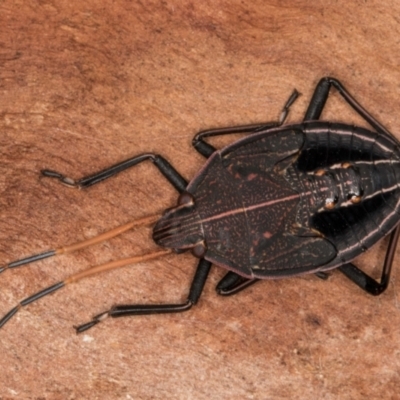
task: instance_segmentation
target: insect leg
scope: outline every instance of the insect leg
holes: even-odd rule
[[[352,264],[351,263],[340,266],[338,269],[346,275],[350,279],[365,291],[373,295],[379,295],[385,291],[388,285],[395,252],[400,232],[400,225],[391,234],[382,271],[380,282],[378,282],[374,279]]]
[[[157,258],[171,253],[171,249],[166,249],[164,250],[160,250],[145,254],[124,259],[113,261],[93,267],[89,269],[71,275],[62,281],[46,288],[26,298],[19,303],[0,319],[0,329],[22,308],[46,296],[51,294],[65,286],[78,281],[82,279],[96,274],[125,266]]]
[[[234,272],[230,271],[221,279],[216,288],[217,293],[220,295],[226,296],[235,294],[241,291],[259,281],[261,279],[246,279]],[[319,278],[325,280],[329,278],[329,274],[325,272],[318,272],[314,274]]]
[[[315,120],[319,119],[328,98],[331,86],[335,87],[348,104],[363,118],[380,133],[383,133],[391,136],[388,130],[379,122],[366,110],[361,106],[342,84],[341,82],[334,78],[328,77],[323,77],[317,85],[304,118],[305,121],[310,120]]]
[[[248,279],[241,276],[234,272],[230,271],[221,279],[216,288],[217,293],[220,295],[226,296],[235,294],[241,291],[259,281],[259,279]]]
[[[314,275],[320,279],[325,280],[327,280],[329,277],[329,273],[321,271],[317,272]]]
[[[42,174],[47,177],[55,178],[68,186],[82,188],[91,186],[115,175],[118,173],[136,165],[146,160],[150,160],[174,187],[180,193],[186,189],[187,181],[174,169],[169,162],[162,157],[162,156],[150,153],[146,153],[131,158],[103,170],[99,172],[80,179],[76,181],[52,170],[41,170]]]
[[[211,263],[202,258],[199,262],[195,275],[192,282],[188,297],[186,302],[177,304],[149,304],[119,305],[115,306],[108,311],[102,313],[96,316],[89,322],[75,327],[77,332],[80,333],[94,326],[108,317],[119,317],[137,315],[144,315],[170,313],[174,313],[186,311],[198,302],[203,289],[211,267]]]
[[[196,134],[192,141],[193,147],[202,155],[207,158],[211,156],[216,150],[216,148],[204,141],[205,138],[215,136],[225,135],[238,133],[253,133],[264,127],[267,129],[277,126],[277,123],[273,122],[272,123],[262,124],[256,124],[239,126],[223,128],[214,129],[202,131]]]
[[[283,124],[289,112],[291,106],[300,94],[295,89],[289,98],[286,102],[283,108],[280,116],[278,122],[272,122],[257,124],[246,125],[214,129],[202,131],[196,134],[192,141],[192,144],[196,150],[206,158],[210,157],[216,150],[216,148],[204,141],[205,138],[223,135],[243,133],[251,134],[256,133],[262,130],[270,129],[279,126]]]

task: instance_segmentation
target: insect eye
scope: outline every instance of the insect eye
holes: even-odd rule
[[[179,196],[178,201],[178,205],[182,205],[193,206],[194,204],[194,199],[193,195],[187,192],[184,192]]]
[[[200,258],[202,258],[204,255],[206,251],[206,246],[204,241],[197,243],[192,249],[192,253],[195,257]]]

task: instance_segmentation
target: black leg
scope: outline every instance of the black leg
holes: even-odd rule
[[[330,274],[326,272],[320,271],[318,272],[316,272],[315,275],[316,276],[320,279],[325,280],[327,280],[329,278]]]
[[[379,295],[385,291],[389,283],[391,270],[393,263],[394,256],[398,241],[400,230],[400,225],[391,234],[382,271],[380,282],[378,282],[355,266],[350,263],[339,267],[339,270],[360,287],[367,292],[373,295]]]
[[[364,109],[344,87],[338,80],[330,77],[325,77],[320,80],[315,90],[304,118],[305,121],[310,120],[318,120],[327,101],[331,86],[335,87],[348,104],[363,118],[374,128],[380,133],[384,133],[390,136],[392,136],[387,129],[372,116],[369,112]]]
[[[0,320],[0,328],[12,318],[21,308],[30,304],[70,284],[78,281],[84,278],[103,272],[129,265],[150,260],[164,256],[173,252],[169,249],[159,250],[153,252],[119,260],[108,262],[71,275],[64,280],[31,295],[20,302],[5,315]],[[83,241],[76,246],[70,246],[70,249],[82,247]],[[114,229],[112,233],[116,233]],[[96,242],[97,238],[95,238]]]
[[[250,279],[244,278],[236,273],[230,271],[224,276],[218,284],[216,288],[217,293],[220,295],[226,296],[235,294],[241,291],[259,281],[259,279]]]
[[[248,279],[244,278],[236,273],[230,271],[224,276],[218,284],[216,288],[217,293],[220,295],[226,296],[235,294],[241,291],[259,281],[259,279]],[[319,278],[325,280],[329,278],[329,274],[325,272],[318,272],[314,274]]]
[[[49,170],[42,170],[42,174],[47,177],[55,178],[59,180],[64,184],[74,187],[82,188],[91,186],[115,175],[118,173],[136,165],[146,160],[150,160],[174,187],[180,193],[184,191],[187,185],[187,182],[162,156],[150,153],[147,153],[133,157],[92,175],[80,179],[76,181],[57,172]]]
[[[232,134],[239,133],[250,133],[250,134],[258,132],[262,130],[268,129],[279,126],[283,124],[289,112],[290,106],[292,105],[299,95],[299,94],[295,89],[285,104],[282,110],[279,120],[275,122],[247,125],[232,127],[214,129],[202,131],[196,134],[196,135],[193,139],[192,144],[196,150],[206,158],[210,157],[216,150],[213,146],[203,140],[208,137]]]
[[[77,333],[80,333],[88,329],[102,321],[108,317],[118,317],[138,315],[144,315],[168,313],[174,313],[186,311],[198,302],[203,289],[211,267],[211,263],[202,258],[199,262],[195,275],[192,282],[188,297],[186,302],[177,304],[153,304],[143,305],[139,304],[129,305],[120,305],[116,306],[111,309],[96,316],[89,322],[76,327]]]

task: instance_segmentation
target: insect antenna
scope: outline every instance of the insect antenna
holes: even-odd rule
[[[103,272],[122,267],[127,265],[134,264],[154,259],[168,254],[173,251],[170,249],[161,249],[150,253],[110,262],[93,267],[84,271],[79,272],[69,276],[69,277],[64,280],[46,288],[26,298],[8,312],[4,317],[0,319],[0,328],[4,326],[21,308],[31,303],[64,287],[69,284],[98,273]]]
[[[136,227],[149,225],[155,222],[161,217],[160,213],[155,215],[149,216],[127,223],[97,236],[74,244],[58,248],[59,249],[50,250],[37,254],[29,256],[19,260],[14,261],[0,267],[0,273],[6,270],[22,266],[37,261],[54,256],[73,252],[110,239]]]
[[[56,291],[69,284],[89,276],[99,273],[128,265],[142,262],[157,258],[172,252],[169,249],[165,250],[164,249],[141,255],[106,263],[74,274],[68,277],[64,280],[46,288],[24,299],[16,306],[0,319],[0,328],[9,320],[23,307],[39,299]],[[0,268],[0,272],[13,268],[19,267],[33,262],[61,254],[70,253],[104,241],[119,235],[133,228],[141,226],[150,225],[159,219],[161,215],[157,214],[139,219],[120,226],[97,236],[77,243],[34,255],[6,264]]]

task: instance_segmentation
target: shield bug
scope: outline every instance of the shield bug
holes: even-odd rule
[[[108,317],[179,312],[188,310],[198,302],[212,263],[229,270],[217,286],[217,292],[222,295],[235,294],[258,280],[280,278],[309,273],[324,277],[326,271],[337,268],[364,290],[374,295],[382,293],[388,285],[395,250],[399,234],[400,194],[400,143],[369,113],[360,105],[338,80],[327,77],[318,83],[302,123],[283,125],[290,107],[298,95],[297,90],[288,98],[278,122],[257,124],[202,131],[194,137],[192,146],[208,160],[189,184],[163,157],[151,153],[139,155],[92,175],[76,181],[54,171],[44,170],[42,175],[54,178],[71,187],[85,188],[100,182],[145,160],[150,160],[180,194],[176,206],[166,210],[162,216],[151,216],[132,222],[92,239],[73,245],[35,255],[4,265],[0,271],[17,267],[62,253],[71,252],[110,238],[137,226],[155,223],[152,240],[162,248],[151,253],[98,266],[74,275],[23,300],[0,320],[0,328],[22,307],[75,281],[98,272],[141,261],[149,260],[174,251],[178,253],[189,250],[200,260],[186,301],[174,304],[119,305],[94,317],[91,321],[76,327],[78,333],[86,330]],[[333,86],[356,112],[370,124],[372,130],[346,124],[321,121],[320,116]],[[390,232],[391,236],[382,270],[380,281],[373,279],[350,262]],[[204,140],[209,137],[244,132],[245,137],[218,151]]]

